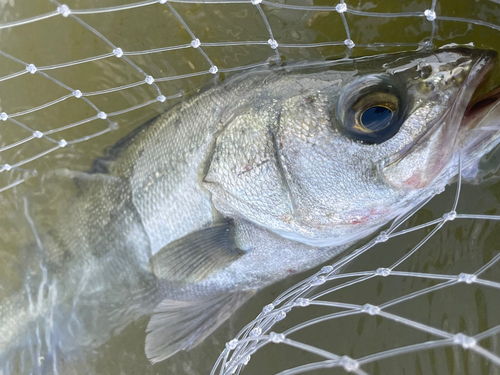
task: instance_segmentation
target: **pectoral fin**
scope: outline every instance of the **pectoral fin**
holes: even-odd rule
[[[224,221],[191,233],[169,244],[153,256],[150,262],[154,273],[159,278],[166,279],[170,281],[191,282],[199,282],[205,278],[210,274],[226,267],[244,254],[244,252],[237,248],[234,242],[234,227],[231,220]]]
[[[164,360],[181,350],[189,350],[200,343],[217,328],[246,301],[253,295],[254,291],[244,291],[220,295],[206,299],[189,301],[164,300],[156,307],[147,328],[148,333],[146,338],[145,351],[149,360],[154,363]]]

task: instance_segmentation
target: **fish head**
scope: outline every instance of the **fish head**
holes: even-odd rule
[[[489,95],[488,100],[478,99],[478,93],[497,62],[496,52],[464,48],[451,48],[428,52],[404,53],[343,61],[326,68],[291,69],[267,77],[238,100],[237,110],[229,116],[219,136],[205,181],[207,189],[211,191],[215,205],[223,214],[243,217],[286,238],[317,247],[343,245],[363,237],[442,189],[458,171],[449,172],[460,149],[464,154],[464,164],[481,156],[499,142],[499,132],[482,132],[476,130],[484,126],[484,114],[489,112],[492,119],[499,114],[497,97]]]

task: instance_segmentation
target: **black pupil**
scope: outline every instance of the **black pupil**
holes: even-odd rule
[[[364,127],[370,130],[375,131],[380,130],[386,127],[389,123],[392,117],[392,111],[386,107],[380,106],[374,106],[364,111],[361,117],[361,120]]]

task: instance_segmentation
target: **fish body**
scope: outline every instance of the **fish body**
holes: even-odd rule
[[[498,144],[500,106],[496,97],[489,96],[487,103],[473,96],[484,77],[495,65],[495,53],[470,49],[445,49],[432,52],[406,53],[246,73],[196,95],[133,131],[94,162],[90,172],[57,171],[58,178],[72,178],[79,189],[68,211],[54,223],[52,231],[37,234],[40,272],[25,283],[27,287],[11,298],[0,302],[0,358],[24,343],[27,328],[37,320],[45,327],[48,352],[61,343],[63,333],[71,333],[68,347],[92,345],[98,346],[139,317],[151,315],[146,342],[146,355],[154,363],[198,344],[256,291],[287,276],[321,264],[391,220],[407,212],[441,190],[457,173],[459,157],[463,167],[473,168],[481,157]]]

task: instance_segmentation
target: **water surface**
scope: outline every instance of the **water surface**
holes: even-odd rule
[[[93,61],[43,71],[69,87],[89,93],[143,81],[144,76],[137,67],[157,79],[208,71],[212,64],[223,70],[276,60],[277,54],[267,43],[270,36],[267,26],[257,8],[249,2],[238,4],[200,4],[171,2],[172,6],[199,40],[209,60],[193,47],[128,56],[136,67],[114,56]],[[11,171],[0,172],[0,188],[22,179],[26,182],[0,193],[0,301],[22,285],[23,265],[21,250],[34,241],[26,211],[41,230],[48,230],[55,216],[71,208],[69,201],[76,190],[71,182],[51,178],[50,172],[58,168],[87,171],[92,160],[120,138],[145,121],[175,104],[180,98],[152,104],[108,119],[119,124],[118,130],[108,131],[110,121],[97,119],[50,135],[55,141],[82,139],[72,146],[59,149]],[[345,14],[350,37],[357,46],[351,51],[342,43],[348,36],[340,15],[336,11],[287,9],[261,4],[283,63],[323,60],[415,49],[419,43],[430,41],[436,46],[452,43],[474,43],[476,47],[500,50],[500,31],[484,25],[437,19],[434,24],[423,17],[370,17],[349,13]],[[305,274],[296,276],[268,288],[257,295],[201,345],[153,366],[144,355],[145,330],[148,319],[138,320],[99,348],[93,348],[59,364],[59,373],[132,374],[207,374],[226,343],[268,303],[284,290],[304,278]],[[0,50],[25,62],[44,67],[111,53],[110,45],[73,19],[59,15],[25,25],[0,29]],[[500,251],[500,224],[490,221],[458,220],[448,224],[401,267],[405,270],[449,274],[475,271]],[[452,332],[476,333],[500,324],[500,291],[490,288],[461,285],[411,300],[394,309],[394,313]],[[77,15],[81,20],[97,30],[114,45],[127,52],[191,44],[192,37],[167,5],[154,4],[115,12]],[[433,339],[428,334],[402,327],[376,317],[360,316],[300,332],[293,338],[354,359],[378,351]],[[478,356],[455,348],[444,348],[384,359],[363,369],[376,374],[499,374],[500,369]],[[123,110],[157,98],[157,87],[164,96],[193,94],[202,86],[226,79],[233,73],[227,71],[216,76],[209,73],[154,83],[158,86],[144,84],[110,93],[87,97],[96,107],[107,113]],[[30,73],[0,82],[0,112],[18,113],[60,98],[71,92],[40,75]],[[498,214],[500,207],[500,154],[497,150],[485,159],[479,185],[464,185],[458,213]],[[355,303],[376,303],[432,285],[433,281],[390,277],[340,290],[332,299]],[[72,97],[46,108],[16,117],[18,121],[32,129],[46,132],[95,115],[96,111],[80,98]],[[0,124],[0,164],[16,164],[52,148],[56,145],[47,139],[34,139],[8,149],[4,147],[31,136],[31,132],[15,123],[8,121]],[[255,354],[244,374],[271,374],[318,358],[299,350],[273,345]],[[370,270],[389,265],[412,248],[431,229],[426,229],[390,241],[375,248],[349,266],[353,270]],[[437,16],[466,18],[500,26],[500,5],[492,1],[445,1],[437,1],[435,9]],[[0,0],[0,22],[5,23],[53,12],[57,5],[48,1],[28,1]],[[350,9],[382,13],[421,13],[432,6],[431,1],[346,1]],[[413,217],[408,225],[416,225],[440,216],[451,208],[454,192],[453,185]],[[65,2],[70,9],[92,9],[132,3],[132,0],[73,0]],[[24,70],[22,63],[0,55],[0,78]],[[293,312],[285,324],[292,325],[326,312],[310,308]],[[290,1],[275,2],[290,5],[335,6],[333,1]],[[492,352],[500,354],[496,336],[481,344]],[[500,268],[494,265],[484,277],[500,282]],[[298,44],[341,42],[336,45],[297,47]],[[237,41],[237,45],[203,45]],[[338,368],[327,373],[343,373]]]

